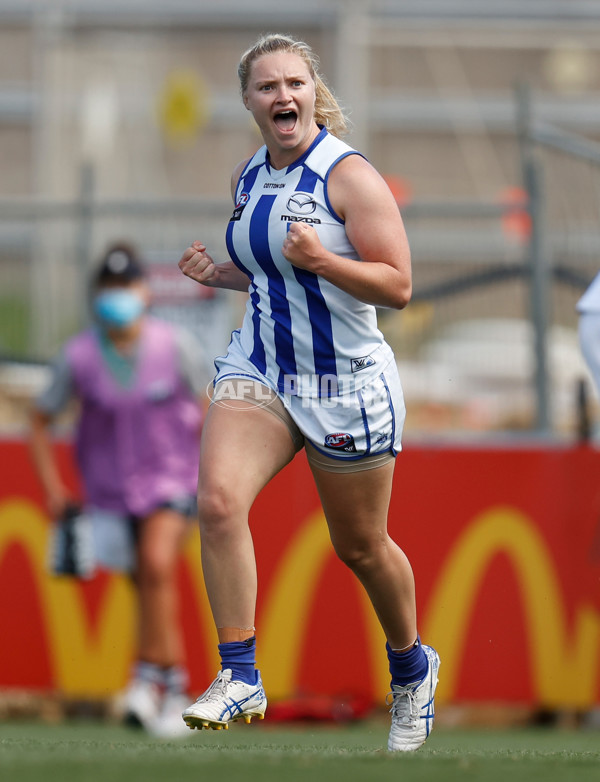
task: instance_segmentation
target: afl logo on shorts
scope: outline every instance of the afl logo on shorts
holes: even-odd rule
[[[230,217],[230,221],[240,221],[242,213],[250,198],[249,194],[245,192],[242,192],[239,197],[231,218]]]
[[[347,452],[356,452],[356,449],[353,436],[348,433],[332,433],[325,436],[324,444],[326,447]]]

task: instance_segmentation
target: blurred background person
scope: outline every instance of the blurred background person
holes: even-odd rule
[[[579,321],[578,325],[579,337],[582,353],[593,377],[596,393],[600,393],[600,272],[592,281],[577,304],[577,310],[579,314]]]
[[[137,659],[120,706],[125,722],[142,727],[155,735],[173,736],[187,731],[179,716],[188,686],[178,617],[176,571],[178,557],[196,512],[197,454],[202,418],[201,394],[205,388],[201,349],[188,331],[147,314],[150,297],[145,272],[133,247],[123,243],[110,246],[92,280],[91,297],[95,324],[67,340],[53,366],[51,381],[35,401],[31,417],[30,443],[33,462],[44,491],[48,510],[54,520],[63,518],[80,499],[73,497],[58,470],[50,429],[55,418],[74,397],[79,403],[75,440],[76,463],[82,481],[84,516],[90,526],[94,567],[133,574],[137,593],[139,614]]]
[[[594,278],[577,303],[577,311],[579,315],[578,327],[581,350],[593,379],[596,397],[600,396],[600,272]],[[600,706],[596,705],[589,710],[585,716],[585,723],[592,727],[600,728]],[[596,573],[600,574],[600,549],[597,542],[590,552],[590,566],[596,565]],[[600,543],[600,522],[598,522],[594,539]],[[598,425],[596,421],[590,428],[594,436],[598,430]],[[600,582],[592,575],[592,584],[596,585]]]

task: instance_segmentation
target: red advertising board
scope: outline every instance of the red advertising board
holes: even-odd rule
[[[408,554],[416,574],[420,636],[438,649],[441,659],[439,702],[499,701],[553,707],[589,708],[600,698],[600,454],[587,447],[427,447],[408,443],[397,461],[394,492],[389,518],[391,534]],[[332,552],[324,519],[305,459],[302,453],[260,495],[250,516],[260,574],[257,619],[258,659],[271,700],[284,699],[300,693],[349,694],[379,702],[389,687],[383,636],[359,584]],[[87,584],[47,575],[46,556],[50,526],[23,442],[0,442],[3,477],[0,492],[0,686],[59,691],[70,697],[106,698],[124,686],[135,651],[135,606],[132,588],[126,578],[103,573]],[[216,640],[200,572],[198,535],[194,533],[181,559],[179,580],[186,649],[194,690],[202,690],[213,677],[217,666]],[[74,481],[69,445],[60,446],[61,465]]]

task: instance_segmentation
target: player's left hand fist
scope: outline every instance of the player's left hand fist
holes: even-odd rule
[[[285,258],[297,267],[312,270],[319,258],[323,253],[323,247],[316,231],[312,226],[306,223],[291,223],[282,247],[282,252]]]

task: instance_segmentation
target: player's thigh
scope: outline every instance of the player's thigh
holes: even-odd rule
[[[202,431],[198,487],[200,504],[203,498],[214,492],[224,493],[234,496],[240,504],[249,506],[263,487],[295,456],[296,449],[286,425],[275,416],[260,407],[233,400],[225,406],[214,404],[210,406]]]
[[[380,540],[387,532],[387,518],[393,482],[394,462],[390,462],[374,469],[347,473],[334,473],[311,466],[334,546],[338,549],[342,546],[359,546]]]

